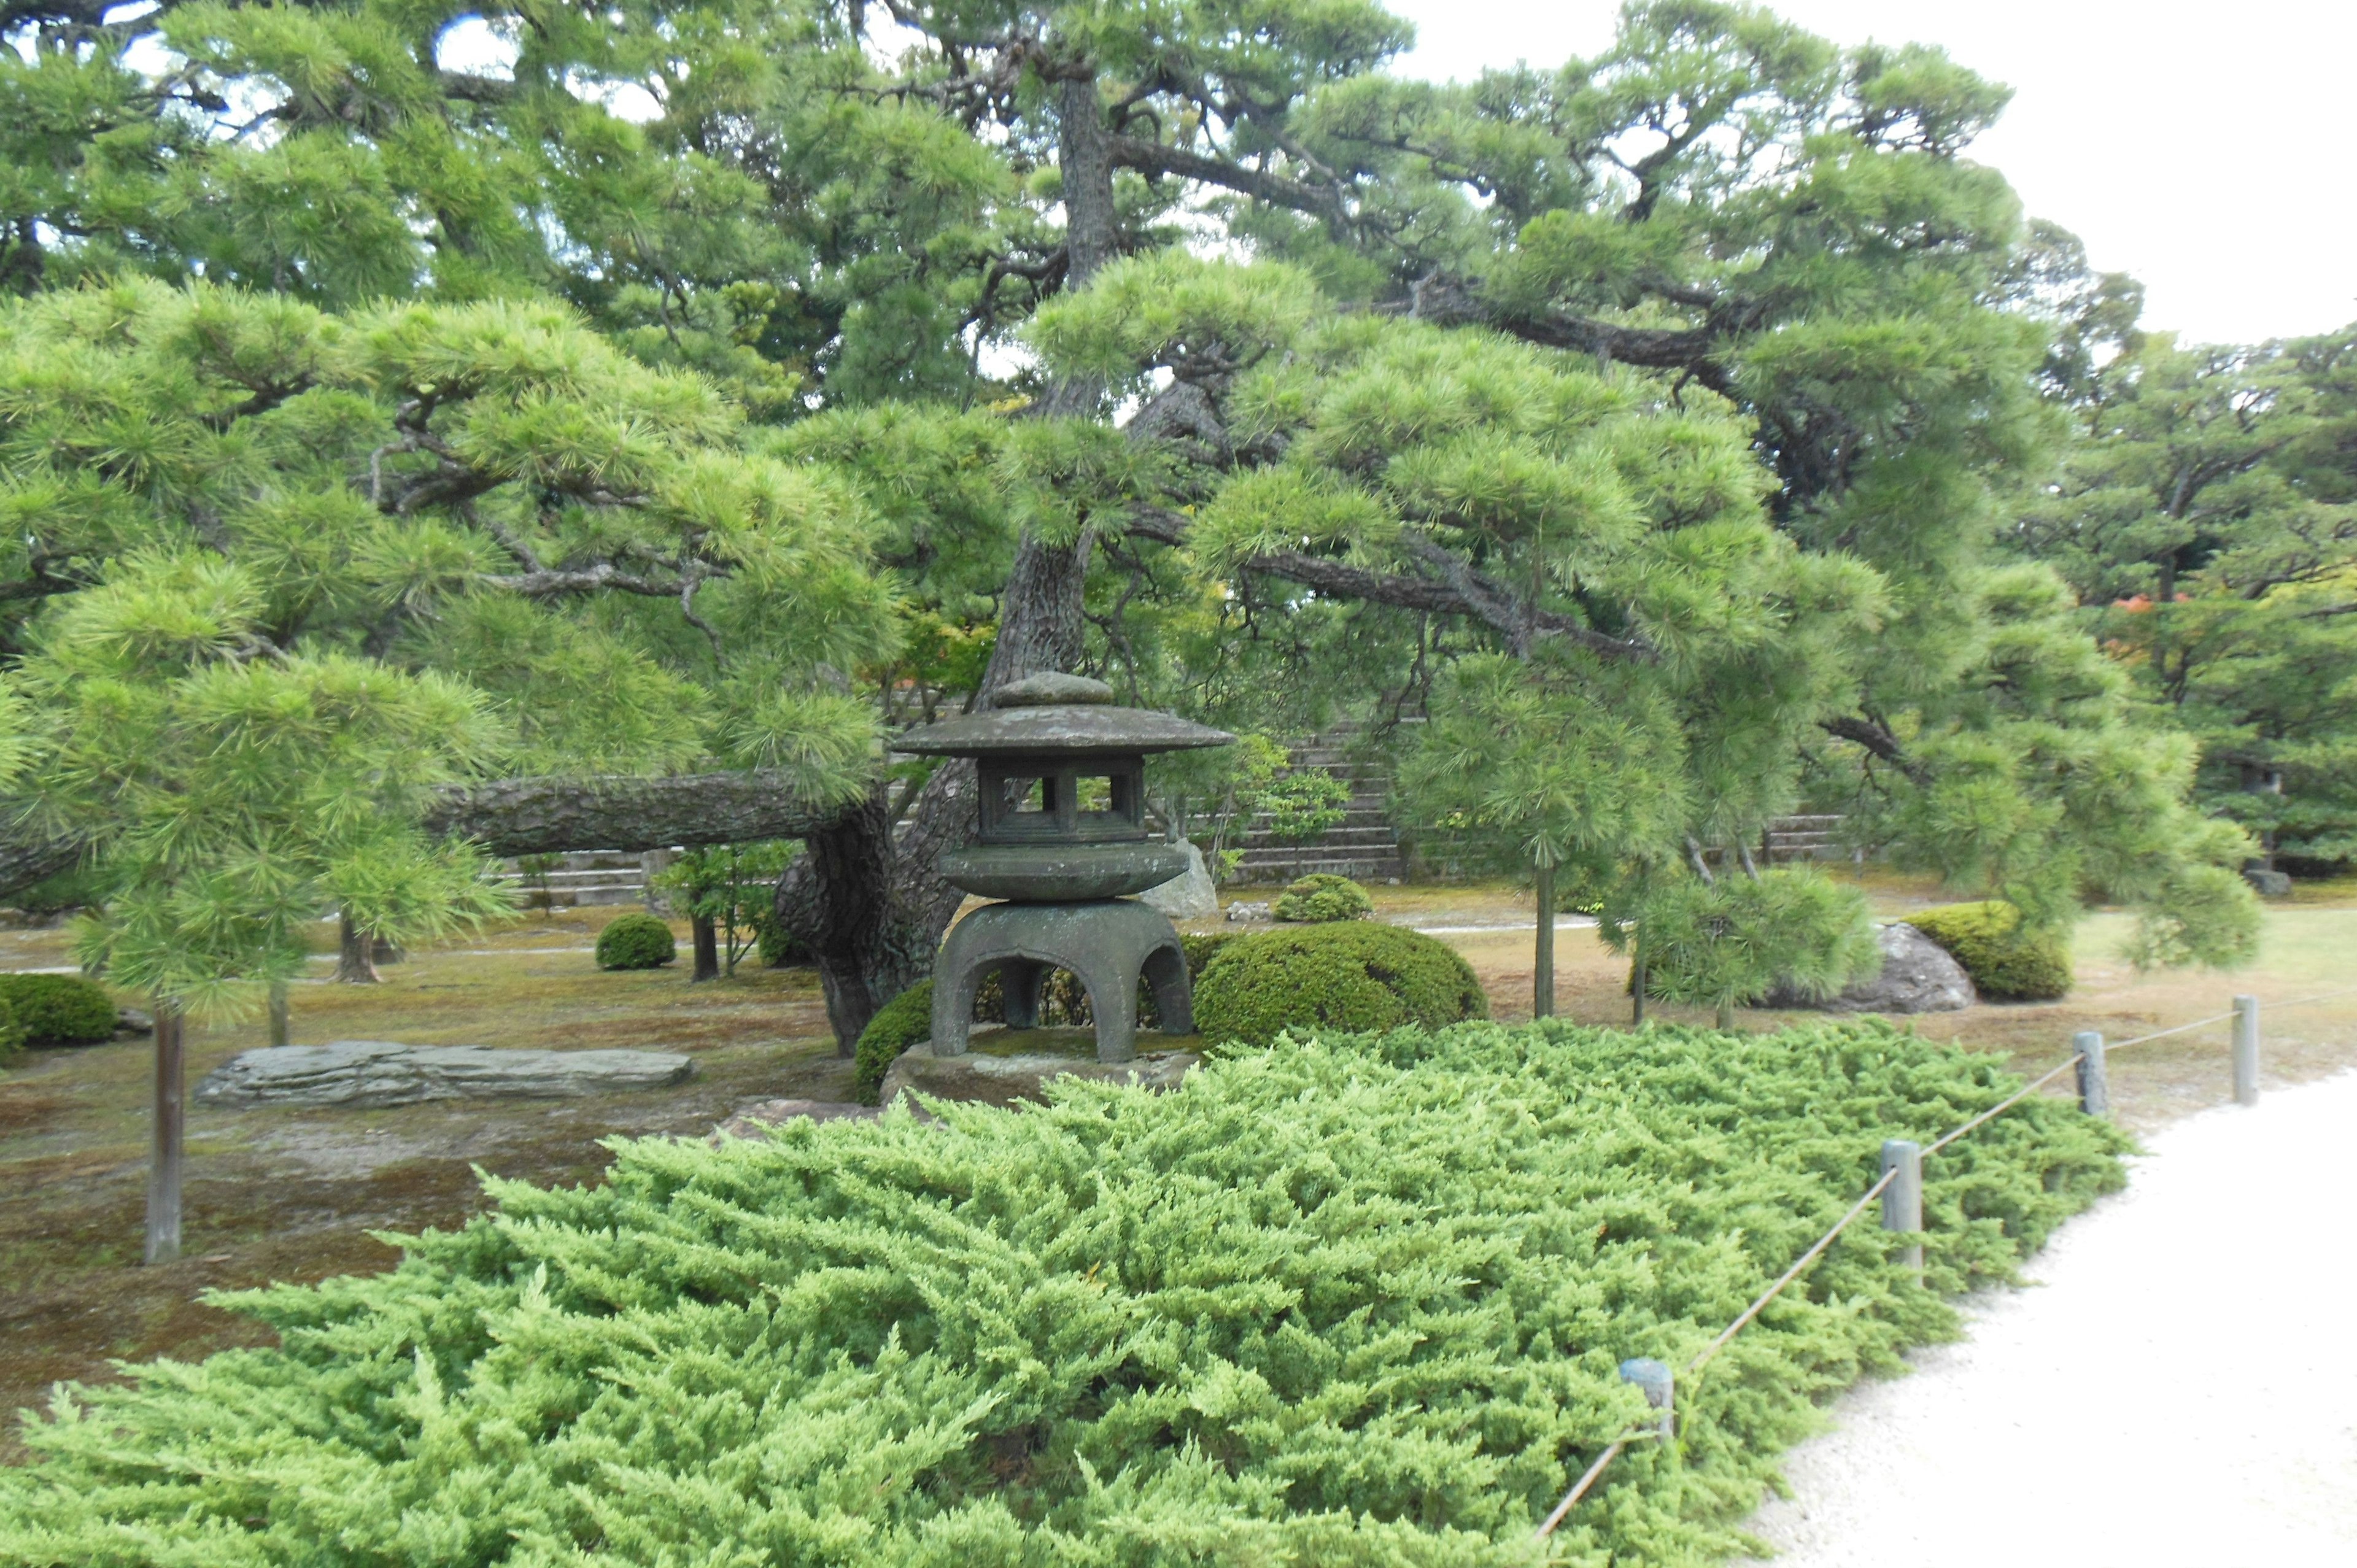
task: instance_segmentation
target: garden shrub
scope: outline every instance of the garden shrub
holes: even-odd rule
[[[1469,964],[1445,942],[1405,928],[1353,921],[1252,934],[1228,943],[1206,965],[1194,998],[1196,1026],[1207,1041],[1265,1045],[1284,1030],[1375,1031],[1409,1024],[1435,1027],[1487,1015],[1487,999]]]
[[[1965,970],[1984,1000],[2036,1001],[2059,999],[2069,993],[2074,976],[2066,931],[2024,927],[2020,909],[2007,901],[1993,900],[1944,906],[1906,918],[1947,952]]]
[[[676,941],[667,923],[649,912],[634,912],[619,917],[603,929],[597,941],[595,954],[597,964],[604,970],[640,970],[655,968],[672,962],[676,955]]]
[[[1367,889],[1348,877],[1330,874],[1311,874],[1294,881],[1275,902],[1270,914],[1273,919],[1283,922],[1320,923],[1359,919],[1371,916],[1374,906]]]
[[[66,1046],[101,1043],[113,1039],[118,1021],[117,1007],[102,985],[74,975],[0,973],[0,998],[5,998],[27,1044],[37,1046]]]
[[[26,1037],[26,1031],[16,1018],[13,1007],[6,999],[5,993],[0,993],[0,1068],[11,1064],[20,1053]]]
[[[882,1082],[894,1060],[913,1045],[931,1038],[931,1017],[934,983],[929,978],[906,989],[874,1015],[855,1045],[855,1097],[862,1103],[874,1105],[878,1100]]]
[[[31,1464],[0,1469],[0,1562],[350,1565],[425,1560],[487,1565],[823,1561],[838,1568],[1057,1563],[1065,1568],[1234,1568],[1282,1563],[1415,1568],[1701,1562],[1729,1553],[1783,1446],[1822,1423],[1822,1400],[1956,1326],[1943,1294],[2003,1277],[2063,1219],[2120,1182],[2119,1135],[2063,1101],[2033,1097],[1926,1165],[1927,1292],[1871,1219],[1851,1230],[1681,1395],[1678,1453],[1632,1446],[1545,1551],[1529,1541],[1534,1522],[1643,1403],[1615,1366],[1640,1354],[1681,1367],[1873,1181],[1883,1138],[1929,1140],[2018,1086],[1994,1060],[1861,1021],[1738,1038],[1671,1028],[1631,1034],[1550,1024],[1363,1036],[1209,1062],[1166,1095],[1064,1079],[1045,1108],[939,1107],[940,1120],[793,1121],[758,1139],[620,1141],[606,1181],[550,1190],[491,1178],[496,1212],[410,1240],[391,1273],[213,1297],[274,1330],[277,1342],[68,1390],[22,1433]]]

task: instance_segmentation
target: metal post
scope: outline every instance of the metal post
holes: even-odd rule
[[[1881,1203],[1881,1224],[1884,1230],[1917,1236],[1922,1233],[1922,1152],[1920,1144],[1905,1140],[1888,1140],[1881,1145],[1881,1171],[1899,1173],[1884,1190]],[[1921,1283],[1924,1262],[1923,1248],[1919,1239],[1900,1253],[1901,1262],[1915,1273],[1918,1283]]]
[[[2249,995],[2238,995],[2233,998],[2233,1052],[2234,1099],[2238,1105],[2255,1106],[2259,1098],[2260,1023],[2258,998]]]
[[[2103,1035],[2094,1031],[2082,1031],[2074,1036],[2073,1045],[2078,1055],[2077,1079],[2083,1111],[2091,1115],[2104,1116],[2108,1114],[2109,1101]]]
[[[1650,1406],[1662,1412],[1656,1429],[1659,1439],[1666,1444],[1673,1439],[1674,1430],[1674,1372],[1664,1361],[1650,1358],[1637,1358],[1623,1360],[1619,1366],[1619,1374],[1623,1381],[1637,1385],[1643,1392]]]

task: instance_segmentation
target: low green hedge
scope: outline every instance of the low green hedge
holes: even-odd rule
[[[599,968],[611,971],[646,970],[673,962],[676,956],[676,941],[667,923],[651,913],[636,912],[619,917],[606,927],[597,939],[594,958]]]
[[[26,1032],[4,994],[0,994],[0,1067],[10,1065],[21,1052]]]
[[[1739,1551],[1738,1525],[1831,1394],[1957,1328],[1945,1295],[2007,1276],[2060,1221],[2120,1182],[2118,1135],[2062,1101],[2034,1097],[1926,1164],[1926,1291],[1895,1253],[1907,1239],[1857,1225],[1681,1395],[1677,1450],[1632,1445],[1544,1552],[1532,1528],[1609,1440],[1645,1412],[1616,1364],[1643,1355],[1682,1366],[1871,1184],[1885,1137],[1927,1141],[2018,1085],[1991,1059],[1863,1022],[1738,1037],[1671,1028],[1634,1034],[1550,1025],[1360,1036],[1211,1061],[1168,1094],[1063,1080],[1048,1107],[786,1124],[760,1139],[620,1141],[605,1181],[551,1189],[490,1178],[495,1212],[409,1239],[392,1272],[215,1297],[270,1329],[274,1343],[74,1388],[21,1429],[30,1464],[0,1468],[0,1562],[356,1565],[400,1559],[482,1565],[823,1561],[838,1568],[1240,1568],[1266,1563],[1442,1568],[1706,1563]]]
[[[2066,931],[2024,929],[2020,910],[2009,902],[1993,900],[1941,907],[1906,918],[1948,953],[1966,971],[1983,999],[1996,1001],[2044,1001],[2067,995],[2075,979]]]
[[[1273,904],[1271,918],[1279,922],[1322,923],[1366,918],[1372,914],[1373,902],[1366,888],[1350,878],[1334,874],[1312,874],[1295,880]]]
[[[23,1033],[24,1043],[35,1046],[66,1046],[101,1043],[113,1039],[118,1021],[117,1007],[102,985],[74,975],[0,973],[0,992]]]
[[[1405,1024],[1436,1027],[1488,1015],[1487,999],[1469,964],[1448,944],[1406,928],[1349,920],[1253,934],[1225,944],[1206,965],[1195,993],[1195,1022],[1207,1042],[1265,1045],[1285,1030],[1386,1030]]]
[[[862,1104],[877,1104],[881,1085],[893,1061],[911,1046],[931,1038],[931,1016],[934,983],[928,978],[905,990],[877,1012],[861,1034],[855,1046],[855,1096]]]

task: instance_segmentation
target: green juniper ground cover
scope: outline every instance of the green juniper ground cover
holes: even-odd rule
[[[246,1563],[1453,1564],[1706,1561],[1728,1552],[1780,1448],[1812,1425],[1814,1400],[1954,1327],[1944,1294],[2006,1274],[2065,1217],[2120,1182],[2120,1136],[2061,1101],[2033,1099],[1944,1153],[1928,1167],[1929,1290],[1916,1289],[1871,1226],[1857,1227],[1682,1395],[1678,1451],[1636,1448],[1548,1549],[1531,1543],[1533,1522],[1641,1402],[1614,1374],[1623,1356],[1687,1359],[1870,1182],[1883,1137],[1928,1137],[2000,1099],[2016,1081],[1987,1060],[1872,1023],[1753,1036],[1479,1024],[1278,1046],[1211,1063],[1167,1096],[1068,1082],[1046,1109],[939,1106],[939,1122],[798,1122],[755,1141],[622,1143],[605,1185],[561,1191],[496,1183],[497,1210],[459,1231],[415,1237],[391,1273],[244,1294],[234,1304],[277,1327],[283,1346],[139,1369],[131,1386],[64,1391],[28,1434],[36,1463],[0,1477],[0,1561],[48,1564]]]

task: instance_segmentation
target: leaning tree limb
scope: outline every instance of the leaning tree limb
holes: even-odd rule
[[[832,828],[856,804],[813,800],[785,774],[767,770],[660,777],[525,777],[445,790],[422,821],[429,832],[459,834],[500,856],[596,849],[631,851],[787,838],[808,838]],[[86,836],[42,832],[20,822],[0,828],[0,897],[73,868],[91,843]]]

